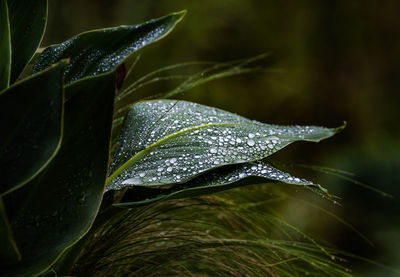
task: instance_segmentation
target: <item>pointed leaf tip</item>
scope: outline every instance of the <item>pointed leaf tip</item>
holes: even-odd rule
[[[334,133],[336,134],[341,132],[346,128],[347,124],[347,122],[345,121],[343,121],[343,125],[338,127],[334,129]]]
[[[182,10],[182,11],[171,13],[171,15],[176,16],[178,19],[178,21],[182,20],[185,15],[186,15],[187,11],[188,10]]]

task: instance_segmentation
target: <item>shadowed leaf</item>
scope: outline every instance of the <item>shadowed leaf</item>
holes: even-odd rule
[[[21,257],[17,247],[13,238],[11,228],[6,214],[5,209],[2,198],[0,195],[0,258],[1,260],[5,260],[18,261]]]
[[[63,71],[67,63],[65,60],[48,69],[30,77],[22,82],[18,82],[0,94],[0,126],[2,130],[0,134],[0,166],[2,173],[2,181],[0,187],[0,193],[7,193],[20,187],[27,183],[44,169],[54,157],[60,147],[63,127],[63,112],[64,108],[63,101]]]
[[[0,51],[1,55],[0,72],[0,91],[8,87],[10,81],[11,59],[11,45],[10,30],[8,10],[7,1],[5,0],[0,0]]]
[[[33,1],[29,0],[8,0],[10,24],[12,52],[11,77],[11,83],[15,82],[15,81],[33,56],[43,37],[47,20],[47,0],[37,0]],[[61,60],[60,58],[57,62]]]
[[[30,276],[40,274],[47,270],[66,249],[80,239],[90,228],[99,208],[102,197],[107,171],[115,85],[115,73],[89,78],[70,86],[68,90],[78,90],[77,96],[65,103],[65,119],[63,140],[59,153],[46,169],[27,185],[4,197],[6,208],[10,207],[9,217],[16,242],[21,252],[22,258],[21,262],[2,265],[2,269],[6,270],[6,276]]]

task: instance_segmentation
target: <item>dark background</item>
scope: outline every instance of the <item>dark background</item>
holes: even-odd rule
[[[265,63],[279,69],[281,73],[244,75],[215,81],[187,92],[181,98],[221,108],[262,122],[280,124],[304,124],[336,127],[347,121],[348,125],[344,132],[318,144],[297,142],[272,157],[280,162],[312,164],[354,172],[354,179],[394,195],[393,199],[385,197],[335,177],[304,170],[298,173],[328,187],[329,191],[341,197],[341,206],[319,203],[354,226],[375,244],[372,248],[350,229],[320,211],[288,202],[282,208],[282,212],[290,222],[317,237],[331,242],[340,248],[395,268],[400,268],[400,193],[399,184],[400,178],[399,103],[398,83],[400,59],[400,1],[340,1],[204,0],[200,1],[158,0],[86,0],[50,0],[49,20],[43,45],[61,42],[76,34],[90,29],[115,26],[123,24],[135,24],[176,11],[188,9],[186,17],[168,37],[144,49],[141,53],[141,59],[134,72],[135,78],[163,66],[188,61],[217,61],[221,62],[254,56],[268,51],[272,55]],[[353,266],[361,276],[398,276],[373,265],[355,262]],[[158,93],[172,85],[167,82],[164,86],[154,88]]]

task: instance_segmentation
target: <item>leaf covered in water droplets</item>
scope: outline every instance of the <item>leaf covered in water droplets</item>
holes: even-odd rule
[[[316,142],[329,137],[335,133],[335,129],[311,126],[280,126],[265,124],[247,119],[225,111],[189,102],[169,100],[157,100],[153,101],[140,102],[132,106],[126,117],[119,141],[112,161],[107,190],[116,190],[133,185],[156,186],[166,184],[183,183],[206,171],[225,165],[236,164],[260,160],[272,154],[291,143],[297,141],[312,141]]]
[[[185,12],[173,13],[163,17],[149,21],[139,25],[125,26],[89,31],[78,35],[60,44],[51,46],[45,49],[36,61],[33,71],[37,72],[42,70],[62,59],[70,58],[70,62],[65,72],[64,81],[68,84],[84,77],[96,75],[112,71],[130,55],[139,49],[166,36],[184,16]]]
[[[205,173],[185,183],[174,186],[170,188],[159,188],[139,186],[132,187],[126,193],[121,202],[114,205],[121,207],[130,207],[150,204],[158,201],[172,199],[177,199],[189,197],[194,197],[217,192],[233,188],[251,184],[262,183],[281,182],[295,185],[312,186],[326,193],[327,191],[319,185],[306,180],[294,177],[287,173],[281,171],[263,162],[260,161],[256,162],[225,166]]]

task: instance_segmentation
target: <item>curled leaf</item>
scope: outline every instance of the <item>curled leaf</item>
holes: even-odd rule
[[[176,183],[183,183],[206,171],[225,165],[236,164],[260,160],[272,154],[295,141],[312,141],[317,142],[335,134],[335,129],[311,126],[281,126],[265,124],[247,119],[232,113],[201,105],[182,101],[160,100],[140,102],[132,106],[126,117],[119,141],[113,158],[107,190],[117,190],[128,185],[140,185],[151,186]]]

